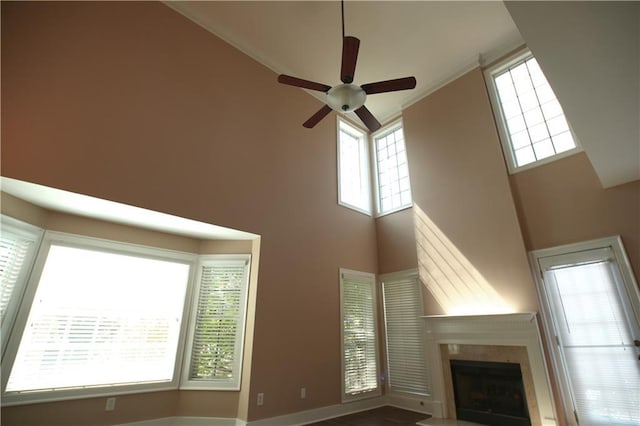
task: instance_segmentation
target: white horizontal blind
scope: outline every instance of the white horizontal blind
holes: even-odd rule
[[[52,242],[38,282],[38,286],[6,388],[6,394],[142,383],[171,382],[173,379],[190,266],[184,262],[90,248],[72,247]]]
[[[3,223],[0,238],[0,275],[1,279],[0,298],[0,310],[3,321],[4,321],[5,314],[13,293],[20,280],[26,276],[24,271],[30,267],[29,262],[38,239],[38,235],[31,235],[16,229]]]
[[[210,259],[203,261],[200,266],[200,276],[189,371],[189,381],[227,382],[231,387],[239,387],[240,371],[241,366],[248,284],[248,255],[240,258],[219,260]]]
[[[344,393],[346,397],[377,391],[379,387],[378,377],[379,371],[378,362],[376,326],[375,278],[372,274],[355,273],[342,270],[341,275],[343,351]]]
[[[384,214],[392,212],[402,208],[412,206],[412,201],[408,165],[402,126],[398,124],[386,129],[380,134],[376,134],[374,138],[376,165],[377,176],[378,214]]]
[[[595,260],[546,268],[545,276],[547,281],[560,342],[566,361],[566,365],[571,382],[580,425],[621,425],[640,424],[640,368],[629,322],[630,317],[625,313],[625,307],[616,284],[615,263],[610,261],[613,256],[612,250],[607,250],[607,255]]]
[[[3,347],[10,330],[14,314],[31,269],[37,248],[42,234],[42,230],[2,215],[2,227],[0,233],[0,310],[2,326],[2,337]]]
[[[426,366],[426,359],[423,324],[421,318],[423,314],[420,284],[416,276],[406,276],[397,278],[383,279],[383,292],[387,350],[388,374],[390,390],[396,392],[402,392],[426,395],[430,390],[430,380]]]

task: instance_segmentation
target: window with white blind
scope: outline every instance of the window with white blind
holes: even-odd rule
[[[343,120],[338,118],[338,196],[339,204],[369,215],[371,214],[371,195],[368,146],[366,133]]]
[[[398,121],[384,128],[373,135],[373,145],[375,164],[376,188],[376,200],[377,214],[382,215],[391,213],[412,206],[412,201],[407,156],[404,139],[402,123]]]
[[[640,424],[640,399],[638,395],[640,380],[640,296],[620,239],[610,238],[590,242],[533,252],[536,263],[548,334],[554,337],[555,368],[561,385],[566,412],[575,414],[568,419],[569,425],[623,425]]]
[[[9,402],[68,397],[104,392],[105,388],[113,390],[156,389],[175,387],[178,383],[176,374],[179,358],[179,342],[183,334],[184,312],[193,255],[51,232],[47,232],[25,298],[27,309],[22,310],[15,326],[23,333],[14,333],[9,343],[9,357],[10,373],[3,376],[3,402]]]
[[[189,353],[185,358],[186,362],[181,387],[194,389],[227,388],[236,390],[240,388],[241,366],[249,274],[250,255],[213,255],[201,257],[198,266],[198,273],[195,302],[192,314],[190,335],[192,343],[189,347]]]
[[[21,298],[43,233],[42,229],[1,214],[0,247],[0,278],[1,282],[0,293],[0,301],[2,352],[3,352],[14,321]]]
[[[421,284],[416,270],[397,273],[383,275],[381,279],[383,295],[384,318],[386,337],[388,384],[390,391],[396,393],[408,393],[422,395],[428,395],[430,391],[430,379],[427,368],[423,323],[422,318],[423,312]]]
[[[377,333],[375,276],[369,273],[340,269],[340,276],[342,340],[343,401],[347,401],[380,395],[378,342]]]
[[[518,54],[486,70],[486,79],[489,89],[507,162],[511,173],[575,153],[579,148],[567,122],[562,107],[534,57],[529,50]]]

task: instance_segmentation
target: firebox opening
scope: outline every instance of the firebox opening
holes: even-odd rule
[[[527,406],[520,364],[514,363],[450,360],[455,401],[457,419],[470,421],[492,426],[532,426]]]

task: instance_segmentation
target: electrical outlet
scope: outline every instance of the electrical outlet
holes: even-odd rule
[[[116,399],[115,397],[111,397],[106,399],[105,411],[112,411],[115,409]]]
[[[305,399],[306,397],[306,389],[305,387],[301,387],[300,392],[300,397],[301,399]]]
[[[264,403],[264,393],[258,393],[257,396],[257,404],[258,406],[262,406]]]

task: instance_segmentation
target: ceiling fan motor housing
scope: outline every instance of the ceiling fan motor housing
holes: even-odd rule
[[[363,106],[366,99],[366,93],[359,86],[352,84],[341,84],[331,88],[327,93],[327,103],[333,110],[341,112],[351,112]]]

